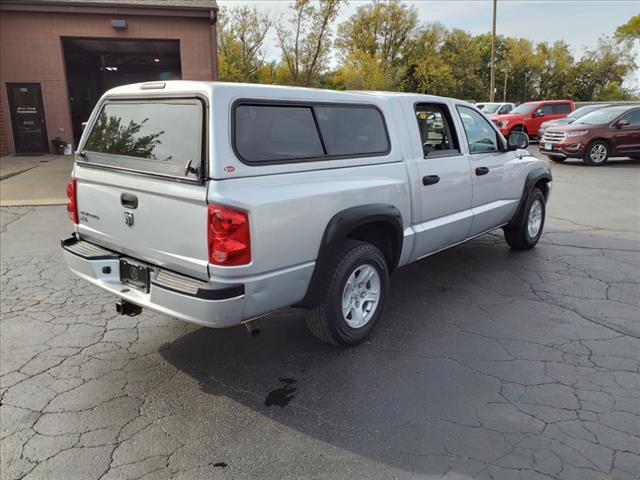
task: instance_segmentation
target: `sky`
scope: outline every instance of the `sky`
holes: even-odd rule
[[[524,37],[535,42],[544,41],[552,43],[557,40],[564,40],[569,44],[575,56],[579,58],[585,49],[594,47],[599,37],[603,35],[612,35],[618,26],[628,21],[630,17],[640,13],[640,1],[636,0],[498,0],[497,17],[497,33],[505,36]],[[416,7],[421,21],[425,22],[438,21],[450,28],[460,28],[475,34],[491,31],[492,9],[492,0],[407,0],[403,3]],[[244,4],[257,7],[259,11],[268,13],[275,21],[287,14],[287,10],[291,2],[287,0],[260,0],[254,1],[232,0],[218,0],[219,6],[230,7],[235,5]],[[356,11],[357,7],[370,2],[363,0],[350,0],[342,10],[337,20],[336,25],[345,20]],[[275,36],[272,32],[266,43],[267,56],[269,60],[278,58],[279,50],[276,46]],[[640,47],[637,41],[634,49],[636,63],[640,65]],[[631,83],[639,84],[640,80],[631,78]],[[636,71],[636,77],[640,76],[640,71]],[[332,65],[337,61],[333,58]]]

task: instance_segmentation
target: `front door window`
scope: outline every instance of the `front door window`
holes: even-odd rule
[[[470,153],[478,153],[495,152],[499,150],[499,146],[497,133],[486,118],[475,110],[464,106],[457,107],[466,135]]]

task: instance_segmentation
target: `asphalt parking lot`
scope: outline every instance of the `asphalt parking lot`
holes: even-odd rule
[[[134,318],[116,316],[113,297],[68,274],[59,251],[59,239],[70,230],[64,207],[14,207],[2,209],[2,303],[0,366],[1,479],[133,479],[298,478],[365,479],[389,478],[570,479],[640,479],[640,163],[621,159],[599,169],[572,162],[553,165],[554,185],[544,238],[532,252],[509,251],[499,230],[397,271],[392,278],[392,292],[383,323],[367,343],[353,349],[336,349],[319,342],[307,332],[301,311],[287,310],[263,319],[260,337],[249,337],[242,328],[209,331],[148,311]]]

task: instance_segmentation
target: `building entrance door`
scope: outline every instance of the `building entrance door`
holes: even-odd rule
[[[8,95],[15,149],[17,154],[40,154],[49,152],[45,118],[40,84],[32,83],[7,84]]]

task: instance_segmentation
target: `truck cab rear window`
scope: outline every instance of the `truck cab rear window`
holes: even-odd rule
[[[87,162],[105,166],[130,169],[149,173],[189,178],[199,178],[198,170],[201,166],[203,121],[202,104],[197,100],[186,99],[184,100],[150,101],[128,101],[108,102],[103,106],[83,148]]]
[[[315,161],[336,158],[387,154],[390,148],[385,125],[381,114],[376,108],[365,106],[339,105],[290,105],[240,104],[235,108],[234,129],[234,144],[237,154],[243,161],[254,164],[263,163],[311,160]]]

